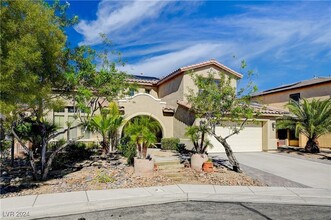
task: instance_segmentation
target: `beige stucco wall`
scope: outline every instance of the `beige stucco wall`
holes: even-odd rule
[[[276,127],[273,128],[273,123],[275,124],[276,122],[274,118],[271,118],[267,119],[267,118],[262,120],[263,124],[262,125],[262,150],[265,151],[269,151],[276,150],[277,148]]]
[[[165,82],[160,85],[159,86],[158,90],[159,94],[159,98],[163,101],[167,102],[167,105],[175,107],[177,106],[177,100],[182,100],[183,96],[184,96],[183,89],[184,88],[183,75],[178,75],[170,80]]]
[[[142,93],[146,93],[145,89],[150,89],[150,93],[149,94],[156,98],[158,98],[158,91],[157,87],[153,86],[145,85],[138,85],[137,92],[136,90],[135,94]]]
[[[217,67],[213,66],[208,66],[210,67],[205,67],[199,68],[194,70],[194,74],[203,76],[207,78],[210,73],[212,73],[213,74],[215,79],[220,79],[220,77],[218,73],[220,72],[224,73],[227,77],[231,76],[232,77],[231,82],[231,87],[232,85],[235,89],[237,85],[237,82],[233,75],[233,74],[228,73]],[[194,83],[190,74],[186,73],[185,72],[183,83],[184,81],[183,99],[181,100],[187,101],[186,95],[189,94],[189,89],[193,89],[194,92],[198,92],[198,90]]]
[[[124,107],[124,115],[126,122],[136,116],[142,115],[146,115],[150,116],[159,122],[162,128],[163,137],[173,137],[173,123],[172,116],[164,115],[162,108],[166,106],[166,103],[148,94],[140,93],[133,96],[119,101],[119,105]],[[122,130],[123,126],[119,129]]]
[[[262,96],[256,97],[252,99],[260,103],[266,104],[280,108],[285,108],[285,106],[289,101],[289,95],[291,94],[300,93],[300,97],[303,98],[310,99],[314,98],[319,99],[325,99],[330,98],[331,94],[331,82],[329,83],[328,83],[316,85],[285,91],[275,93],[267,94]]]
[[[181,138],[185,137],[185,129],[189,126],[193,125],[195,121],[195,117],[193,112],[189,111],[187,108],[180,106],[179,106],[176,111],[174,117],[174,133],[175,137]]]

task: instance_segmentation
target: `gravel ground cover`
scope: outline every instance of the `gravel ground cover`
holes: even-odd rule
[[[182,183],[189,184],[206,184],[229,185],[263,186],[264,184],[250,177],[244,173],[236,173],[222,166],[216,166],[213,173],[198,172],[186,167],[182,164],[178,163],[160,164],[155,172],[153,177],[139,177],[134,175],[133,167],[126,165],[126,159],[119,155],[112,158],[102,159],[97,157],[77,163],[73,166],[60,170],[53,170],[51,178],[43,182],[37,182],[33,181],[29,167],[25,163],[16,161],[16,165],[14,169],[6,164],[1,164],[1,198],[30,195],[66,192],[92,190],[100,190],[122,188],[126,188],[143,187],[169,185]]]

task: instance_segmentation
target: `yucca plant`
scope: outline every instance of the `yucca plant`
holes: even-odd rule
[[[313,99],[309,102],[307,99],[303,99],[299,102],[294,101],[292,100],[286,105],[292,115],[281,118],[277,123],[277,127],[280,129],[290,129],[295,130],[296,137],[298,137],[300,133],[304,135],[308,138],[305,148],[305,152],[315,153],[319,153],[319,144],[317,139],[321,136],[327,133],[331,132],[331,98],[325,100],[321,100]]]

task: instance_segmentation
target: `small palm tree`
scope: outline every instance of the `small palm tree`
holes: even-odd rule
[[[109,106],[109,114],[111,118],[111,125],[109,130],[109,134],[111,142],[111,150],[113,150],[117,147],[118,143],[118,136],[119,138],[118,130],[120,126],[124,123],[124,118],[121,114],[119,110],[118,106],[115,102],[111,102]]]
[[[192,142],[193,143],[195,152],[201,154],[205,153],[208,147],[212,147],[213,146],[206,136],[207,136],[209,130],[208,126],[204,123],[202,123],[198,126],[194,125],[194,126],[187,127],[185,135],[190,138],[190,139]]]
[[[331,132],[331,98],[323,101],[314,99],[310,102],[303,98],[301,102],[291,101],[287,104],[288,109],[293,115],[284,117],[277,122],[277,127],[281,129],[291,129],[295,130],[296,137],[301,133],[308,138],[305,148],[306,152],[317,153],[319,152],[319,144],[317,140],[319,137],[327,133]]]
[[[123,116],[120,113],[116,104],[117,103],[111,103],[107,109],[103,108],[100,115],[97,115],[92,118],[89,124],[89,129],[93,131],[95,131],[101,134],[102,138],[101,147],[102,145],[103,155],[109,153],[110,147],[110,145],[113,149],[116,147],[118,138],[118,128],[123,124],[124,120]]]
[[[138,156],[140,159],[146,158],[147,152],[147,148],[157,141],[156,133],[160,130],[160,127],[157,121],[153,120],[151,117],[147,116],[139,116],[128,122],[128,124],[125,129],[125,135],[126,135],[131,138],[129,139],[136,144]]]

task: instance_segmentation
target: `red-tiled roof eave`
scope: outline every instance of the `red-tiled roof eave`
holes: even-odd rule
[[[257,114],[255,115],[268,116],[275,116],[279,117],[285,115],[289,115],[290,113],[286,111],[278,109],[270,109],[270,107],[267,107],[263,106],[265,107],[254,108],[256,109],[255,113]],[[178,99],[177,104],[184,107],[188,109],[191,109],[192,107],[192,105],[183,101],[179,100]],[[263,108],[267,108],[268,109],[263,109]]]

